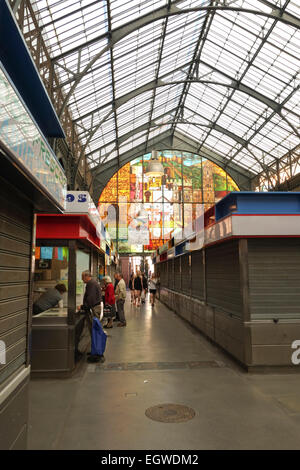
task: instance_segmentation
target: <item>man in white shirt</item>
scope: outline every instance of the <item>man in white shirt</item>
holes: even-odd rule
[[[117,326],[120,327],[125,327],[126,323],[124,311],[124,306],[126,298],[126,286],[125,282],[121,273],[117,273],[117,278],[119,281],[116,287],[115,293],[119,320],[120,320]]]

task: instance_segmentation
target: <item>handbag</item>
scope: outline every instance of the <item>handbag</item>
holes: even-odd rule
[[[113,311],[112,306],[107,304],[107,305],[104,306],[103,311],[103,317],[106,318],[111,318],[113,315]]]
[[[91,356],[102,356],[104,353],[106,346],[107,336],[103,330],[102,327],[100,320],[96,317],[94,317],[93,320],[92,328],[91,349]]]

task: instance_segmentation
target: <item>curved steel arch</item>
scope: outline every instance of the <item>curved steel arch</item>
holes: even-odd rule
[[[277,21],[281,21],[290,25],[296,28],[300,28],[300,20],[287,13],[283,13],[281,9],[272,5],[273,9],[271,13],[263,12],[257,10],[247,9],[239,7],[221,6],[220,5],[189,8],[181,10],[176,7],[177,2],[178,4],[182,0],[175,0],[170,6],[166,6],[156,10],[121,27],[120,28],[105,34],[100,37],[103,39],[109,37],[109,44],[102,49],[85,67],[83,71],[79,73],[68,93],[58,113],[60,118],[70,98],[83,77],[96,61],[115,44],[126,37],[129,34],[153,22],[172,16],[200,11],[212,12],[223,11],[228,11],[239,12],[272,18]],[[97,39],[92,42],[96,42],[100,40],[100,38]],[[53,62],[57,61],[59,59],[55,58]],[[68,51],[68,55],[72,52]]]

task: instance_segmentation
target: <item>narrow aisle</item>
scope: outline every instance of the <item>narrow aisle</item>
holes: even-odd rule
[[[85,364],[81,375],[67,380],[35,380],[31,382],[30,400],[31,404],[29,438],[29,448],[34,449],[228,449],[300,448],[300,415],[294,416],[285,411],[268,389],[264,390],[264,382],[245,374],[224,354],[174,313],[158,301],[153,310],[148,302],[140,307],[133,307],[128,296],[125,306],[127,327],[107,330],[108,336],[105,364]],[[188,421],[170,423],[154,421],[145,415],[146,409],[163,404],[184,405],[194,410],[195,416]],[[298,376],[287,376],[287,380],[299,387],[300,382]],[[167,419],[176,418],[172,407],[163,416]],[[278,384],[282,381],[279,375]]]

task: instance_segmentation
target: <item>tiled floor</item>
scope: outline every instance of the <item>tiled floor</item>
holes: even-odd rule
[[[126,304],[127,327],[109,330],[105,363],[100,365],[86,364],[72,379],[52,380],[33,380],[30,387],[30,412],[29,449],[250,449],[300,449],[300,374],[286,374],[250,375],[241,370],[231,359],[163,305],[159,303],[152,310],[148,303],[140,308],[133,307],[127,299]],[[165,403],[170,403],[186,405],[195,411],[195,417],[190,421],[179,423],[166,423],[156,422],[146,417],[145,412],[149,407]]]

